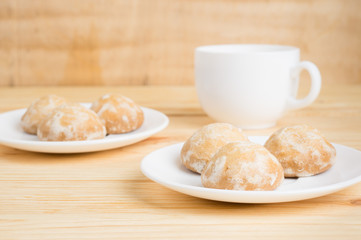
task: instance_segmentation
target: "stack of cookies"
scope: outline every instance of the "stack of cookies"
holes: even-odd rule
[[[239,128],[227,123],[215,123],[203,127],[194,133],[184,144],[180,155],[182,163],[185,167],[194,172],[201,174],[202,183],[205,187],[221,189],[240,190],[274,190],[280,185],[285,177],[302,177],[315,175],[323,172],[330,168],[335,162],[336,150],[321,134],[318,130],[307,125],[297,125],[280,129],[271,135],[264,146],[249,141],[246,135]]]
[[[78,103],[70,103],[63,98],[55,95],[50,95],[44,96],[34,101],[29,107],[21,119],[21,126],[26,133],[32,134],[36,134],[41,141],[81,141],[105,138],[106,134],[118,134],[130,132],[137,129],[143,124],[144,116],[142,109],[132,100],[119,94],[107,94],[100,97],[98,100],[94,101],[90,109]]]

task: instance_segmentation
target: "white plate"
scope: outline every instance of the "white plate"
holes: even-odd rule
[[[144,122],[140,128],[129,133],[119,134],[110,134],[103,139],[84,141],[73,141],[53,142],[41,141],[36,137],[38,136],[25,133],[20,126],[20,120],[26,109],[20,109],[0,114],[0,144],[19,149],[37,152],[54,153],[74,153],[91,152],[116,148],[132,144],[145,139],[167,127],[169,120],[166,115],[158,111],[148,108],[142,107],[144,114]],[[84,104],[85,106],[89,106],[91,104]]]
[[[206,188],[202,186],[200,175],[187,170],[180,162],[180,152],[183,142],[160,149],[149,154],[142,160],[141,167],[143,174],[152,180],[166,187],[182,193],[201,198],[228,202],[247,203],[269,203],[295,201],[318,197],[338,191],[361,181],[361,152],[357,150],[338,144],[333,144],[337,152],[336,163],[332,168],[325,172],[316,176],[291,179],[285,179],[281,185],[275,191],[249,191],[225,190]],[[267,136],[248,137],[251,141],[262,144],[267,140]]]

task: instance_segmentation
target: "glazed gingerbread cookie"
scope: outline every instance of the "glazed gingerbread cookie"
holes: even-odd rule
[[[54,109],[57,107],[66,103],[66,101],[64,98],[54,95],[48,95],[40,98],[36,100],[30,105],[25,113],[22,117],[20,122],[21,126],[25,132],[32,134],[36,134],[37,132],[38,126],[41,121]]]
[[[132,100],[126,97],[119,94],[106,94],[101,97],[96,101],[92,104],[91,109],[96,112],[105,126],[108,134],[112,134],[125,133],[130,132],[139,128],[143,124],[144,118],[144,114],[142,110],[139,105]]]
[[[185,143],[182,148],[180,158],[181,156],[181,161],[185,167],[194,172],[201,173],[204,167],[217,151],[221,147],[230,142],[235,141],[248,141],[248,138],[243,134],[242,130],[230,124],[226,123],[213,123],[205,126],[195,132]]]
[[[41,121],[38,128],[37,133],[38,138],[43,141],[80,141],[98,139],[103,139],[106,135],[106,130],[96,113],[89,109],[79,104],[71,104],[67,105],[63,105],[55,109]]]
[[[282,182],[284,178],[283,168],[276,158],[265,148],[261,145],[246,141],[241,142],[232,142],[227,144],[220,148],[217,152],[207,164],[201,176],[203,187],[232,190],[245,190],[249,191],[270,190],[276,189]]]
[[[318,130],[310,126],[303,124],[305,125],[299,125],[282,128],[272,134],[265,144],[265,146],[280,162],[284,169],[285,177],[301,177],[310,176],[321,173],[329,169],[335,162],[336,151],[332,144],[329,143],[321,134]]]

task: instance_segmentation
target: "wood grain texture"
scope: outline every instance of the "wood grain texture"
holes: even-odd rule
[[[0,146],[0,240],[77,239],[263,239],[288,240],[321,239],[334,240],[344,239],[357,240],[361,234],[361,182],[342,191],[322,197],[303,201],[275,204],[232,204],[205,200],[181,194],[163,187],[147,179],[140,171],[140,162],[145,155],[159,148],[186,140],[197,128],[214,121],[204,114],[198,103],[194,87],[189,86],[177,87],[151,86],[143,87],[30,87],[0,88],[0,112],[26,107],[37,97],[50,93],[55,93],[72,101],[88,102],[107,92],[117,92],[127,95],[142,105],[160,110],[170,117],[170,125],[166,129],[146,140],[133,145],[108,151],[84,154],[49,154],[33,153]],[[287,113],[273,129],[246,131],[247,135],[270,135],[276,128],[299,123],[307,123],[319,129],[330,141],[346,145],[361,150],[361,85],[326,84],[323,88],[319,97],[310,107]]]
[[[59,0],[2,0],[0,4],[0,86],[61,85],[193,85],[193,51],[196,46],[211,44],[238,43],[264,43],[294,45],[301,48],[301,58],[315,62],[319,66],[324,82],[337,82],[360,83],[361,75],[361,17],[360,12],[361,2],[357,0],[292,0],[260,1],[232,0],[172,0],[132,1],[118,0],[101,1],[91,0],[75,0],[69,3]]]

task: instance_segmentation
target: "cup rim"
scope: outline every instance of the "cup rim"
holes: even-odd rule
[[[270,54],[290,52],[299,52],[299,48],[292,46],[287,45],[269,44],[218,44],[214,45],[205,45],[197,47],[196,47],[195,51],[200,53],[221,54]]]

